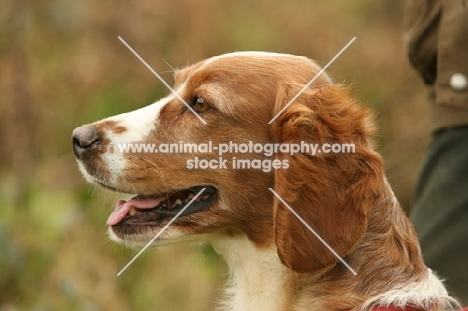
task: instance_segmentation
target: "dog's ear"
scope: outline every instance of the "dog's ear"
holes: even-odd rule
[[[338,85],[330,85],[317,90],[306,90],[287,108],[282,112],[272,125],[272,136],[276,143],[299,143],[316,144],[317,148],[328,147],[313,155],[305,153],[297,153],[293,155],[286,153],[277,154],[278,159],[287,161],[290,166],[286,169],[276,169],[275,174],[275,192],[342,258],[352,251],[362,238],[367,226],[373,204],[383,186],[383,166],[381,158],[373,149],[369,137],[373,132],[373,124],[367,109],[361,107],[350,97],[348,89]],[[328,268],[337,263],[339,259],[279,200],[275,197],[275,240],[279,257],[286,266],[298,272],[311,272]],[[288,85],[278,91],[275,109],[276,115],[301,88]],[[354,152],[346,153],[325,153],[333,144],[335,152],[343,144],[354,144]]]

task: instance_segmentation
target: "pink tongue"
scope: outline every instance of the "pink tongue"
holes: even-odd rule
[[[107,221],[107,225],[111,226],[115,225],[121,221],[129,212],[132,207],[140,209],[150,209],[156,207],[162,200],[167,197],[157,197],[145,198],[135,197],[129,200],[117,200],[115,211],[111,213]]]

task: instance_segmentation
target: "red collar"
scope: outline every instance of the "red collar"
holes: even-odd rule
[[[378,306],[374,308],[373,311],[423,311],[425,310],[416,307],[408,306],[404,307],[404,308],[393,306],[389,306],[385,307],[381,306]]]
[[[425,311],[425,310],[415,307],[411,306],[407,306],[403,308],[394,306],[377,306],[372,309],[372,311]],[[457,311],[468,311],[468,307],[466,307],[464,308]],[[350,311],[352,310],[348,310],[346,311]]]
[[[372,311],[425,311],[425,310],[415,307],[411,306],[407,306],[403,308],[402,307],[390,306],[377,306],[372,309]],[[347,310],[350,311],[352,310]]]

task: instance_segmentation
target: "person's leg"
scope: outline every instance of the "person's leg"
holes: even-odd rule
[[[410,215],[419,237],[424,258],[427,265],[443,278],[450,294],[460,300],[463,305],[468,305],[468,126],[438,130],[435,134],[427,152],[420,177],[417,184],[415,199]]]

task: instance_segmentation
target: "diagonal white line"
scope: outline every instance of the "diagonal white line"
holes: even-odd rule
[[[277,115],[270,120],[268,124],[271,124],[280,114],[284,112],[284,110],[288,108],[308,87],[326,70],[349,46],[356,38],[357,37],[353,37],[346,45],[346,46],[341,49],[322,69],[315,75],[313,79],[308,82],[288,103],[288,104],[283,107],[277,114]]]
[[[192,199],[182,210],[177,213],[177,215],[172,218],[152,239],[152,240],[147,243],[139,252],[136,256],[134,256],[130,262],[116,275],[119,276],[140,256],[142,252],[146,250],[166,229],[191,205],[196,199],[206,188],[202,188]]]
[[[305,226],[318,238],[337,258],[355,275],[357,275],[357,273],[339,256],[313,229],[300,217],[300,215],[295,212],[272,188],[269,188],[270,191],[288,208],[302,223]]]
[[[119,35],[119,40],[140,60],[160,81],[181,101],[185,104],[186,107],[206,125],[207,123],[194,111],[192,107],[190,107],[182,97],[168,84],[164,81],[160,75],[156,72],[144,61],[142,57],[140,57],[138,53],[135,52]]]

